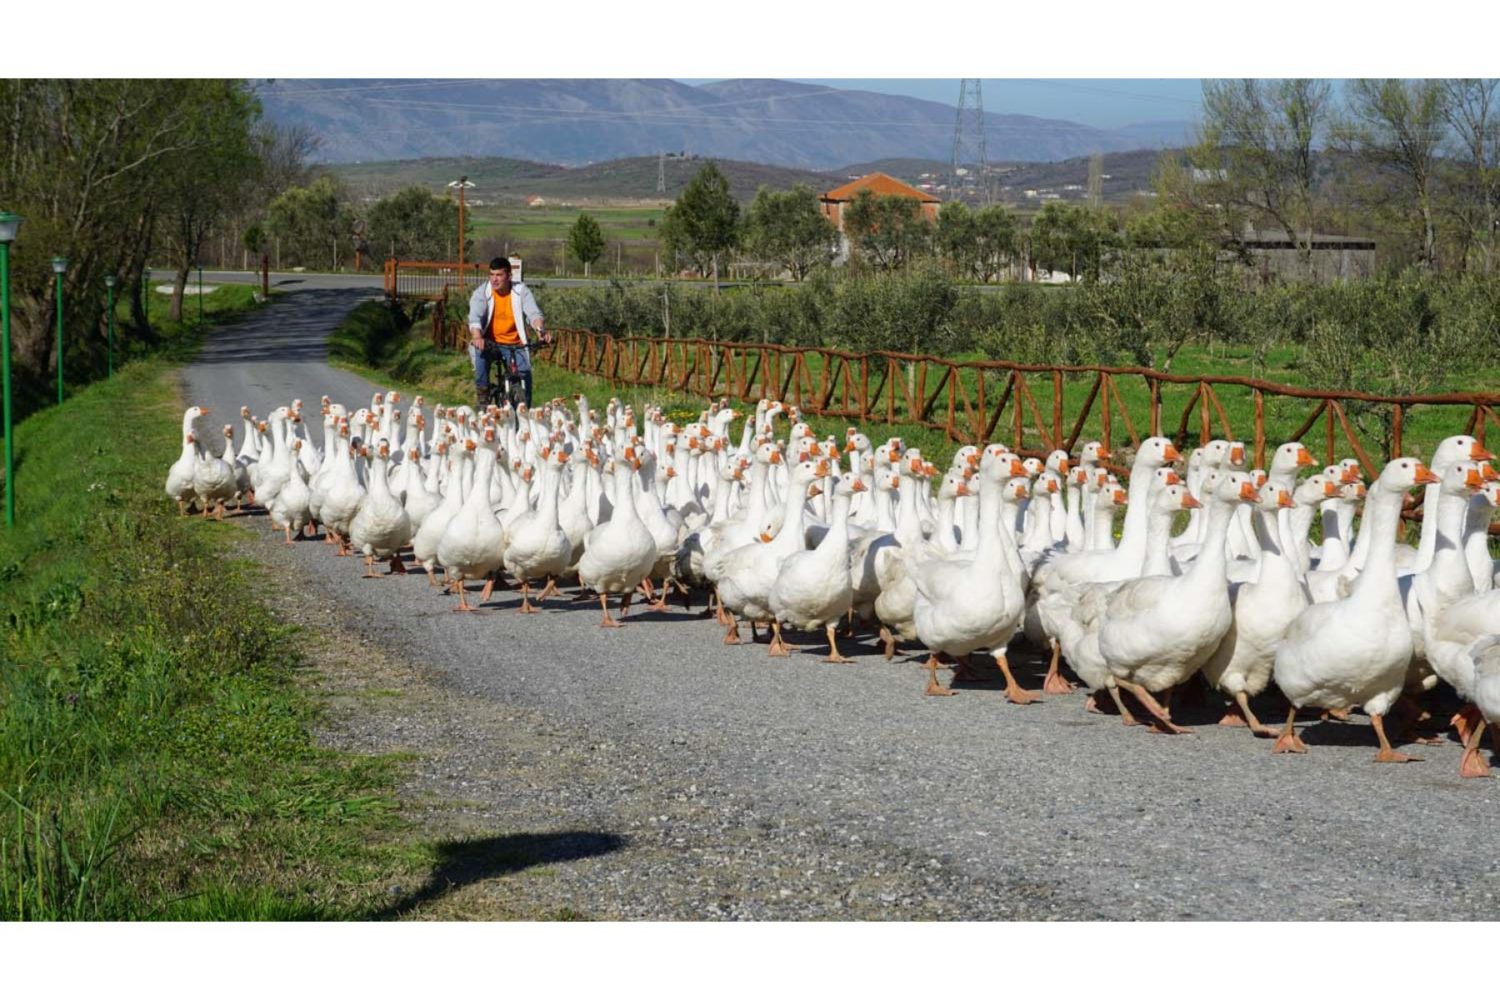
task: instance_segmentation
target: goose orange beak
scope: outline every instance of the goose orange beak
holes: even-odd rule
[[[969,496],[973,495],[973,491],[968,486],[966,482],[959,482],[955,488],[955,496]]]
[[[1127,495],[1125,491],[1120,489],[1113,490],[1113,499],[1116,504],[1124,504],[1127,500]]]
[[[779,451],[772,451],[769,461],[769,464],[776,465],[781,464],[781,456]]]
[[[1416,472],[1415,481],[1418,484],[1432,484],[1440,482],[1439,478],[1435,475],[1423,463],[1418,463]]]
[[[862,480],[854,479],[851,484],[851,491],[855,493],[867,492],[868,488]]]
[[[1181,454],[1175,446],[1170,441],[1165,445],[1164,454],[1165,461],[1170,462],[1174,462],[1181,459]]]
[[[1056,480],[1049,480],[1047,486],[1048,493],[1056,493],[1058,490],[1058,486]]]
[[[1478,467],[1468,469],[1466,477],[1466,486],[1471,490],[1476,491],[1482,488],[1483,478]]]
[[[1325,497],[1333,497],[1338,495],[1339,491],[1336,485],[1330,481],[1324,483],[1324,493]]]
[[[1297,463],[1298,467],[1307,466],[1314,464],[1314,460],[1309,451],[1304,447],[1299,447],[1297,459]]]
[[[1065,458],[1059,461],[1059,470],[1060,474],[1065,475],[1069,472],[1070,466],[1068,459]]]
[[[1230,462],[1237,465],[1243,463],[1245,455],[1244,448],[1237,445],[1230,449]]]
[[[1016,477],[1025,475],[1025,468],[1021,461],[1013,458],[1011,468],[1010,475]]]
[[[1190,494],[1184,494],[1181,505],[1185,509],[1201,508],[1203,505],[1197,498]]]
[[[1259,502],[1260,498],[1259,494],[1254,485],[1250,482],[1246,482],[1241,484],[1239,495],[1241,499],[1250,502]]]
[[[1362,467],[1356,462],[1344,468],[1342,475],[1342,483],[1353,483],[1359,481],[1362,474]]]
[[[1169,470],[1166,480],[1167,485],[1173,485],[1180,484],[1182,480],[1175,472]]]
[[[815,498],[821,496],[824,492],[820,486],[816,484],[809,486],[808,495],[809,498]]]
[[[1470,459],[1474,461],[1485,461],[1494,459],[1495,455],[1484,448],[1477,440],[1471,447],[1471,452]]]
[[[758,537],[760,542],[765,543],[769,543],[773,540],[773,536],[766,532],[762,532]]]
[[[1101,445],[1097,451],[1097,459],[1100,461],[1105,461],[1112,457],[1111,453],[1108,449]]]
[[[1500,473],[1492,466],[1484,463],[1481,467],[1481,474],[1484,481],[1492,481],[1500,479]]]
[[[1293,501],[1289,493],[1284,490],[1278,490],[1278,507],[1285,508],[1289,508],[1293,506]]]

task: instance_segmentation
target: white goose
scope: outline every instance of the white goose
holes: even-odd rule
[[[867,488],[852,472],[835,479],[831,524],[816,548],[791,554],[782,564],[769,596],[775,638],[779,643],[781,622],[800,630],[825,629],[830,649],[823,662],[845,663],[852,662],[837,651],[835,633],[837,621],[850,610],[853,598],[850,564],[849,508],[853,497]]]
[[[1273,751],[1303,753],[1307,748],[1294,731],[1296,708],[1308,705],[1339,710],[1362,706],[1371,717],[1381,748],[1375,760],[1382,762],[1400,762],[1412,759],[1391,749],[1382,720],[1401,692],[1412,652],[1411,636],[1396,581],[1395,534],[1405,491],[1437,479],[1416,459],[1398,458],[1388,464],[1369,493],[1361,535],[1371,534],[1369,557],[1348,598],[1309,606],[1293,621],[1277,651],[1273,677],[1293,706]]]
[[[1151,693],[1167,690],[1187,680],[1218,648],[1233,621],[1227,586],[1227,535],[1239,504],[1260,499],[1248,474],[1223,471],[1215,477],[1205,477],[1204,488],[1209,491],[1207,524],[1202,549],[1190,569],[1181,576],[1150,576],[1126,582],[1110,594],[1099,636],[1099,650],[1119,686],[1133,693],[1154,717],[1156,729],[1176,733],[1186,731],[1174,724]]]
[[[559,495],[563,470],[568,460],[566,453],[543,447],[538,458],[544,463],[541,494],[536,508],[523,513],[510,524],[503,562],[505,569],[522,585],[523,601],[518,610],[522,613],[532,613],[537,610],[529,601],[530,580],[540,578],[547,581],[538,600],[557,593],[554,579],[568,568],[573,546],[559,523]]]
[[[1002,491],[1013,467],[1013,461],[982,459],[976,480],[980,494],[979,542],[972,559],[933,559],[916,562],[909,570],[918,588],[913,611],[918,638],[930,649],[928,694],[952,694],[936,682],[937,653],[945,653],[962,662],[970,653],[983,649],[991,654],[1005,679],[1007,699],[1020,705],[1035,702],[1038,694],[1021,688],[1011,671],[1004,651],[1022,622],[1026,603],[1023,583],[1011,572],[1005,547],[1015,548],[1015,536],[1000,522],[1004,506]]]
[[[612,476],[613,504],[611,517],[589,532],[578,568],[579,583],[598,593],[602,614],[601,627],[617,628],[622,625],[608,614],[608,594],[622,594],[620,613],[626,615],[634,591],[654,567],[657,556],[656,544],[637,512],[634,501],[634,486],[640,463],[631,447],[625,447],[615,467]]]
[[[309,505],[312,493],[299,476],[292,476],[266,507],[269,518],[273,525],[284,530],[287,544],[295,544],[310,519]],[[304,442],[297,439],[292,446],[294,459]]]
[[[1213,654],[1202,666],[1203,677],[1216,689],[1230,695],[1235,706],[1221,721],[1220,725],[1248,725],[1256,736],[1275,737],[1276,730],[1258,721],[1247,700],[1265,690],[1272,674],[1276,650],[1289,625],[1312,602],[1277,523],[1277,511],[1292,506],[1293,500],[1286,489],[1267,485],[1253,514],[1252,529],[1260,547],[1259,573],[1255,580],[1230,584],[1229,597],[1233,613],[1232,625]]]
[[[390,444],[381,438],[374,460],[369,488],[366,496],[350,525],[349,537],[353,546],[365,555],[366,577],[376,577],[373,566],[377,559],[390,559],[390,573],[406,574],[406,568],[398,554],[412,539],[411,521],[400,499],[389,490]],[[363,449],[368,459],[368,449]]]
[[[226,502],[234,497],[237,491],[235,468],[230,464],[233,459],[233,426],[226,424],[223,428],[223,455],[216,455],[206,447],[201,449],[195,462],[193,474],[193,489],[204,517],[208,516],[211,508],[216,519],[222,520]]]
[[[505,542],[504,529],[492,510],[490,484],[497,457],[494,427],[486,427],[482,446],[471,440],[465,442],[465,449],[475,451],[474,479],[461,507],[447,524],[437,544],[436,557],[451,575],[461,601],[455,611],[470,612],[477,610],[467,602],[465,581],[483,579],[485,583],[480,598],[481,605],[488,600],[494,584],[493,574],[501,566]]]
[[[168,470],[165,486],[166,494],[178,503],[181,514],[186,515],[188,504],[195,499],[194,476],[198,452],[194,424],[197,419],[208,414],[209,409],[192,405],[185,410],[182,420],[182,449],[179,457]]]

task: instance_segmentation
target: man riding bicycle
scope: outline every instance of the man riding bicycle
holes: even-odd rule
[[[544,318],[531,292],[524,283],[512,282],[512,267],[508,258],[497,256],[490,261],[488,281],[477,287],[471,295],[468,314],[471,342],[468,348],[476,379],[477,405],[482,411],[489,401],[489,368],[493,362],[513,367],[523,382],[526,403],[529,408],[532,400],[532,376],[527,343],[527,322],[535,331],[540,343],[549,344],[552,338],[544,332]]]

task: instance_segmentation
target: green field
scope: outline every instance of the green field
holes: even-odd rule
[[[474,240],[495,239],[523,241],[564,240],[580,214],[586,212],[598,222],[607,242],[654,240],[665,210],[660,205],[602,206],[563,206],[487,205],[471,209],[469,215],[473,225]]]

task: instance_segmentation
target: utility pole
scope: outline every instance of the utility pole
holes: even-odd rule
[[[1102,179],[1103,153],[1095,153],[1090,156],[1087,194],[1090,207],[1099,208],[1102,204]]]
[[[969,185],[967,162],[973,163],[977,174],[979,204],[986,207],[992,202],[987,158],[981,81],[977,79],[963,79],[956,114],[949,191],[950,198],[961,200]]]
[[[463,174],[457,181],[449,182],[448,187],[457,189],[459,198],[458,234],[457,247],[457,259],[461,276],[464,262],[465,246],[465,209],[466,205],[465,194],[466,190],[476,185],[468,181],[467,176]]]
[[[658,166],[657,189],[657,193],[665,193],[666,188],[665,183],[665,152],[660,152],[658,159]]]

